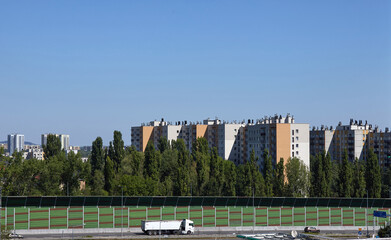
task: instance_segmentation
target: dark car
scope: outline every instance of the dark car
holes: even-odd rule
[[[309,233],[320,233],[320,230],[315,227],[305,227],[304,232]]]

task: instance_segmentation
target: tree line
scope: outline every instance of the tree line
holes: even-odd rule
[[[391,169],[380,169],[376,155],[370,149],[366,161],[349,162],[346,152],[342,160],[332,160],[329,155],[324,153],[316,156],[311,156],[310,169],[298,158],[281,159],[277,164],[273,162],[270,154],[266,149],[263,153],[263,162],[256,158],[253,150],[247,162],[236,166],[233,162],[224,160],[219,156],[216,148],[209,148],[206,138],[198,138],[193,144],[190,152],[187,148],[185,142],[181,139],[169,142],[163,138],[159,139],[157,149],[152,142],[148,143],[144,152],[138,152],[134,146],[124,148],[121,131],[114,131],[113,138],[108,147],[104,149],[102,137],[97,137],[92,144],[92,150],[87,162],[81,161],[81,155],[70,152],[66,154],[61,148],[60,139],[54,135],[49,135],[44,150],[45,161],[33,159],[23,160],[22,153],[15,152],[12,157],[6,157],[2,154],[4,150],[0,149],[0,175],[3,194],[9,196],[54,196],[97,195],[101,196],[116,195],[137,196],[232,196],[297,197],[365,197],[367,189],[369,197],[388,197],[391,180]]]

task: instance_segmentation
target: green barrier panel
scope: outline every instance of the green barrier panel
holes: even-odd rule
[[[6,217],[6,223],[7,221],[6,229],[15,229],[14,226],[14,214],[15,208],[7,208],[6,213],[7,214]]]
[[[13,225],[14,215],[14,208],[10,207],[11,208],[6,208],[6,221],[7,229],[12,229],[10,230],[14,229],[14,223]]]
[[[83,207],[71,207],[69,208],[68,209],[68,228],[83,228]]]
[[[49,223],[49,208],[39,208],[33,207],[31,208],[30,209],[30,229],[48,229]]]
[[[293,226],[304,226],[306,225],[305,214],[305,208],[303,207],[297,207],[293,208]]]
[[[267,220],[268,222],[267,215],[268,211],[266,207],[262,207],[260,208],[256,208],[256,226],[267,226]]]
[[[131,207],[129,210],[129,223],[130,227],[140,227],[141,225],[141,220],[146,220],[147,216],[146,215],[146,207],[141,207],[135,208],[137,207]]]
[[[352,208],[343,208],[342,213],[342,222],[343,226],[354,226],[354,221],[353,216],[354,212]]]
[[[237,226],[242,226],[242,208],[240,207],[229,207],[229,225],[234,227]]]
[[[186,205],[186,207],[177,207],[176,210],[176,220],[189,219],[189,209]]]
[[[242,212],[242,226],[254,226],[254,208],[252,207],[243,207]]]
[[[163,208],[162,209],[162,219],[165,220],[174,220],[175,218],[175,207],[165,207]]]
[[[374,219],[373,215],[373,211],[378,209],[373,208],[370,208],[368,209],[367,222],[368,226],[372,226],[373,224],[373,219]],[[376,222],[376,217],[375,220]]]
[[[288,207],[290,208],[285,207],[287,208],[281,208],[281,226],[292,226],[293,222],[293,212],[292,208]]]
[[[330,212],[329,208],[321,207],[319,207],[318,210],[318,225],[321,226],[330,226]]]
[[[340,208],[331,208],[330,210],[331,222],[331,226],[341,226],[342,224],[342,209]]]
[[[268,226],[280,226],[281,221],[280,217],[280,213],[281,209],[276,207],[272,207],[268,209]]]
[[[203,226],[205,227],[216,226],[215,217],[215,208],[213,207],[203,207]]]
[[[202,226],[202,207],[198,206],[193,206],[191,207],[190,208],[190,218],[194,223],[195,226],[200,227]]]
[[[67,208],[50,208],[50,228],[53,229],[62,229],[67,228]]]
[[[219,227],[227,227],[229,223],[228,222],[228,208],[226,207],[216,207],[216,226]]]
[[[1,211],[1,226],[6,226],[5,222],[6,216],[6,208],[2,208]]]
[[[90,207],[86,206],[88,207],[84,207],[84,224],[85,224],[84,228],[97,228],[99,227],[98,220],[98,208],[96,207]]]
[[[114,224],[116,228],[123,228],[128,226],[128,208],[126,207],[116,207],[114,209],[114,213],[115,217],[114,219],[115,223]]]
[[[317,226],[318,222],[316,221],[318,220],[317,217],[317,208],[315,207],[306,207],[306,225],[311,226]]]
[[[160,220],[160,213],[161,215],[160,209],[162,208],[158,207],[150,207],[152,208],[147,208],[147,219],[150,220]]]
[[[15,209],[15,229],[28,229],[28,209],[26,208],[21,208],[19,207]]]
[[[115,227],[112,225],[114,224],[113,219],[113,208],[109,207],[99,207],[99,228],[111,228]]]
[[[354,208],[354,225],[357,226],[365,226],[365,216],[366,212],[364,211],[367,209],[361,208]]]

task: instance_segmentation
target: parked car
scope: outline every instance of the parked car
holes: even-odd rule
[[[23,238],[24,238],[23,235],[15,233],[16,232],[13,232],[9,234],[9,238],[20,238],[18,239]]]
[[[320,233],[320,229],[318,229],[315,227],[305,227],[304,232],[309,233]]]

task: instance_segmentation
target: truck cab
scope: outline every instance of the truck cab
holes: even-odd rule
[[[194,234],[194,222],[190,220],[186,219],[183,219],[181,226],[181,232],[182,234],[186,234],[191,235],[189,234]]]

